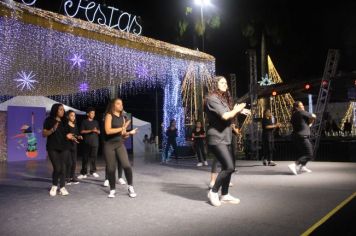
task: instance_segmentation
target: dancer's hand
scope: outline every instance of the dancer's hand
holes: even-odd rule
[[[234,108],[233,108],[238,114],[240,112],[245,108],[246,104],[247,103],[241,103],[239,104],[235,104]]]
[[[136,128],[134,129],[129,132],[128,133],[132,135],[136,134],[138,129],[139,128]]]
[[[251,114],[251,111],[248,109],[244,108],[241,112],[241,114],[246,115],[246,116]]]

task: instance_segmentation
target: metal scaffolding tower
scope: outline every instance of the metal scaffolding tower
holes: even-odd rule
[[[315,111],[317,117],[314,124],[311,129],[311,134],[314,141],[314,149],[313,153],[315,159],[320,141],[322,130],[322,126],[327,105],[329,101],[330,90],[331,80],[335,77],[337,69],[339,59],[340,55],[338,50],[333,49],[329,49],[325,67],[324,72],[322,79]]]

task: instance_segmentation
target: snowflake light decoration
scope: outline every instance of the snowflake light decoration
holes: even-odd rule
[[[69,60],[72,61],[73,65],[72,63],[72,67],[75,67],[77,65],[79,67],[81,67],[81,63],[84,63],[85,61],[86,60],[82,59],[82,55],[78,54],[74,54],[72,58]]]
[[[266,73],[265,77],[262,77],[262,80],[258,82],[260,86],[267,86],[275,84],[274,82],[270,80],[267,74]]]
[[[20,77],[16,79],[13,80],[20,83],[17,84],[17,88],[20,88],[22,92],[26,87],[26,89],[31,90],[35,88],[33,84],[38,82],[37,80],[33,79],[35,76],[32,71],[28,74],[26,72],[23,71],[19,72],[18,73],[18,74]]]
[[[89,90],[89,86],[88,83],[84,82],[80,84],[79,87],[79,91],[82,92],[87,92]]]

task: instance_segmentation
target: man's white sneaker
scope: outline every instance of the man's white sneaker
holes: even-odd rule
[[[87,178],[87,175],[82,175],[82,174],[77,177],[79,179],[83,179]]]
[[[293,174],[296,175],[297,175],[296,164],[294,163],[289,165],[288,166],[288,167]]]
[[[207,166],[208,166],[208,162],[206,161],[204,161],[204,165]]]
[[[57,186],[52,186],[50,190],[49,195],[52,196],[52,197],[57,195]]]
[[[313,171],[309,169],[305,166],[301,166],[299,170],[299,172],[305,172],[310,173]]]
[[[118,181],[120,185],[126,185],[126,181],[122,178],[119,178]]]
[[[131,198],[135,198],[137,195],[134,190],[133,186],[129,186],[128,189],[128,193]]]
[[[208,194],[209,201],[212,205],[217,207],[220,206],[221,206],[221,202],[220,202],[218,193],[214,193],[211,189]]]
[[[109,181],[107,180],[105,180],[103,185],[104,187],[108,187],[109,185]]]
[[[91,174],[96,178],[101,177],[96,173]]]
[[[65,196],[69,195],[69,194],[65,187],[63,187],[59,190],[59,194],[63,196]]]
[[[197,167],[202,167],[203,165],[203,163],[202,162],[198,162],[197,165]]]
[[[115,196],[115,190],[110,190],[110,194],[109,192],[108,198],[114,198]]]
[[[220,201],[223,203],[238,204],[240,203],[240,199],[234,197],[229,194],[225,195],[222,195]]]

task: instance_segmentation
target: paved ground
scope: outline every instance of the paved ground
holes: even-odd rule
[[[78,185],[68,187],[70,195],[66,197],[59,196],[52,198],[47,195],[50,182],[51,166],[46,162],[25,162],[6,164],[1,164],[0,175],[0,235],[145,235],[205,235],[300,235],[350,195],[356,191],[356,163],[314,162],[309,164],[314,173],[292,176],[286,166],[291,162],[279,162],[277,167],[263,167],[260,162],[250,161],[238,161],[239,173],[233,176],[234,187],[230,189],[231,194],[240,198],[242,202],[238,205],[226,205],[216,208],[207,203],[207,186],[209,178],[209,168],[197,169],[193,160],[184,160],[163,166],[151,157],[135,158],[134,173],[135,189],[139,196],[135,199],[129,199],[125,186],[118,186],[117,198],[107,199],[108,188],[102,187],[103,165],[99,168],[100,179],[88,179]]]

